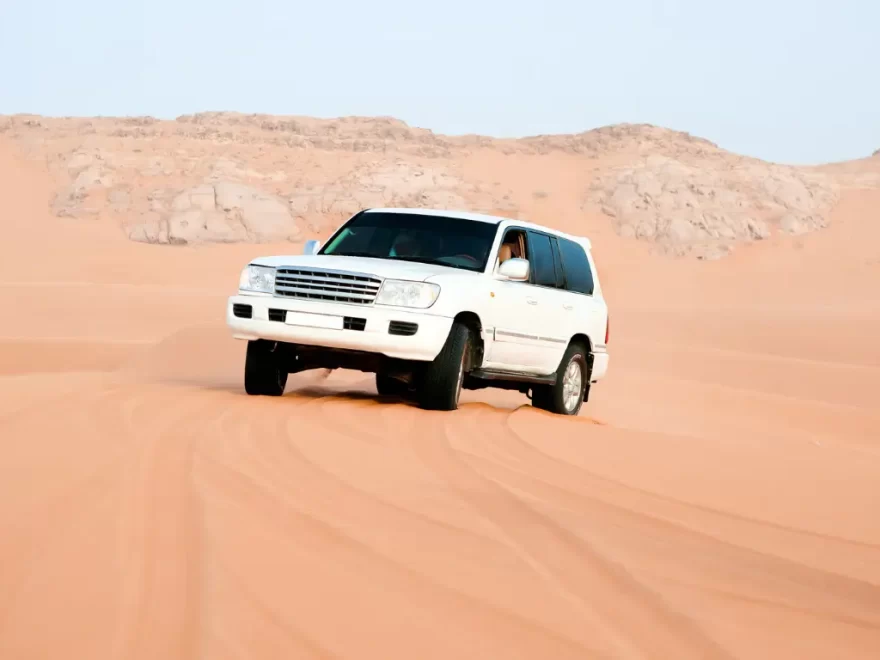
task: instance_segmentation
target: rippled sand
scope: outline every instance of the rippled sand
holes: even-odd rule
[[[595,248],[612,307],[611,370],[576,420],[535,411],[520,394],[469,391],[459,412],[432,413],[376,396],[370,375],[346,372],[300,374],[282,399],[247,398],[241,384],[244,345],[229,338],[223,320],[224,304],[246,259],[282,246],[159,247],[133,244],[102,223],[49,217],[49,184],[37,164],[24,164],[6,147],[0,153],[3,198],[0,264],[0,658],[99,658],[259,658],[880,658],[880,258],[879,194],[850,190],[827,230],[793,242],[769,242],[714,263],[681,262],[647,256],[610,239]]]

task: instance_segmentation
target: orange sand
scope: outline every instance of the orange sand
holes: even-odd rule
[[[248,398],[241,387],[244,344],[229,338],[222,315],[243,263],[256,254],[299,250],[297,246],[169,247],[130,243],[115,226],[49,215],[50,184],[39,163],[21,161],[12,146],[0,147],[0,319],[0,658],[167,659],[190,658],[531,658],[878,658],[880,649],[880,191],[846,190],[828,229],[793,240],[759,243],[713,263],[657,257],[606,229],[590,230],[612,313],[611,370],[577,420],[534,411],[522,395],[492,391],[466,392],[460,411],[434,414],[376,396],[370,375],[346,372],[299,374],[281,399]],[[515,187],[538,171],[551,200],[536,221],[575,223],[551,202],[576,196],[565,156],[468,163]]]

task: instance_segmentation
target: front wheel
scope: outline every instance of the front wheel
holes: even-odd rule
[[[428,364],[418,388],[418,398],[420,406],[425,409],[450,411],[458,408],[459,401],[465,372],[468,367],[468,360],[471,344],[471,330],[465,325],[455,321],[441,351],[432,362]]]
[[[558,414],[574,416],[578,414],[583,402],[589,376],[585,349],[582,345],[575,343],[568,347],[560,363],[556,381],[553,385],[541,385],[533,388],[532,402],[533,406]]]
[[[248,342],[245,367],[245,389],[248,395],[282,396],[288,377],[288,371],[282,367],[281,358],[277,350],[278,344],[263,340],[252,340]]]

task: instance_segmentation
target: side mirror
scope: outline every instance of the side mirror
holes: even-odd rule
[[[509,280],[520,281],[528,281],[530,274],[530,265],[528,260],[520,258],[512,258],[503,262],[498,269],[498,274]]]
[[[320,250],[321,246],[321,241],[314,239],[312,239],[305,242],[303,250],[303,254],[308,255],[315,255]]]

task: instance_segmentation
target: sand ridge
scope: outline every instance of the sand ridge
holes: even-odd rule
[[[601,212],[579,210],[589,177],[575,166],[585,155],[541,147],[520,155],[480,149],[455,166],[463,181],[498,182],[521,211],[549,223],[580,223],[593,240],[612,312],[611,372],[575,420],[534,411],[519,394],[488,391],[466,392],[460,411],[434,414],[377,395],[368,375],[346,372],[299,374],[278,401],[248,398],[241,384],[244,346],[228,337],[222,311],[243,263],[257,254],[298,251],[298,242],[158,245],[131,240],[103,206],[96,215],[58,216],[53,166],[16,138],[0,144],[3,237],[0,250],[0,531],[0,658],[166,658],[876,658],[880,649],[880,441],[880,312],[875,289],[880,277],[880,194],[870,182],[880,167],[868,161],[827,167],[842,189],[823,229],[782,240],[759,241],[717,260],[670,259],[618,234]],[[613,155],[591,160],[604,173],[614,166]],[[172,189],[194,183],[171,173]]]

